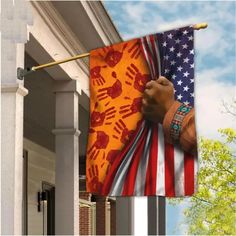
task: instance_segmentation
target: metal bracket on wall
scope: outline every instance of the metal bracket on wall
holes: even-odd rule
[[[19,80],[23,80],[25,76],[35,71],[29,68],[25,69],[18,67],[17,70],[17,77]]]

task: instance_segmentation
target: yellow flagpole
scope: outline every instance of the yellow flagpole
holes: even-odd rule
[[[37,66],[34,66],[30,69],[34,71],[48,67],[49,67],[60,64],[71,61],[86,57],[88,57],[90,53],[85,53],[75,56],[73,56],[73,57],[62,60],[57,61],[48,63],[46,64],[41,65]]]

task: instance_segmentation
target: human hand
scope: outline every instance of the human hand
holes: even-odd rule
[[[156,123],[162,123],[166,113],[174,102],[174,89],[173,85],[169,80],[162,76],[155,80],[149,81],[146,85],[146,87],[144,91],[142,102],[142,112],[146,119],[150,120]]]

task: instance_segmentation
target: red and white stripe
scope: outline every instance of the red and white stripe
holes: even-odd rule
[[[154,195],[160,196],[175,197],[192,195],[196,190],[197,162],[197,158],[182,151],[179,148],[165,142],[163,132],[162,125],[158,124],[154,124],[142,119],[141,124],[137,125],[137,129],[128,143],[116,158],[109,171],[105,179],[102,191],[102,195],[119,196],[156,196]],[[157,34],[153,35],[147,36],[140,38],[142,52],[150,71],[152,79],[155,79],[161,75],[160,53],[158,47],[158,41]]]

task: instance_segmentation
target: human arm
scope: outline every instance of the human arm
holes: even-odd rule
[[[166,141],[170,143],[179,143],[183,150],[190,153],[195,154],[197,151],[197,147],[195,125],[194,119],[195,117],[194,109],[184,105],[174,99],[174,90],[173,85],[170,81],[163,77],[156,79],[158,80],[147,82],[142,102],[142,111],[145,118],[154,122],[163,124],[163,128]],[[174,131],[173,126],[176,122],[176,118],[181,120],[177,122],[179,129],[176,136],[176,133],[172,131]],[[186,114],[178,111],[180,109],[187,110]],[[181,118],[180,114],[184,114]]]

